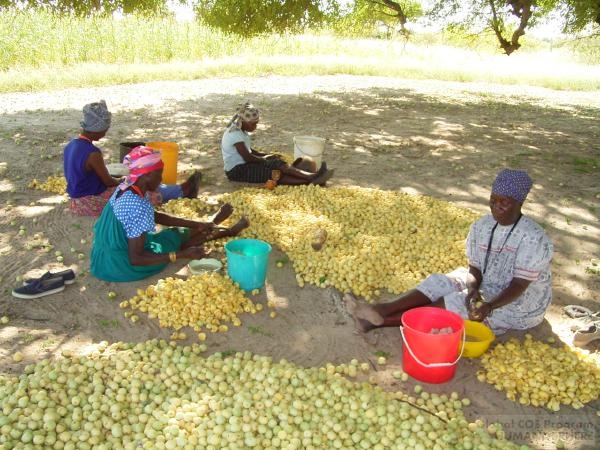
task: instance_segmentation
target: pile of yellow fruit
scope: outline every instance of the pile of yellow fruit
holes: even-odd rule
[[[417,403],[436,402],[438,409],[435,413],[404,399],[404,394],[389,393],[367,382],[357,383],[324,368],[304,368],[283,360],[275,362],[269,357],[244,352],[216,353],[204,359],[201,354],[206,348],[203,344],[184,346],[154,340],[138,344],[102,343],[97,353],[80,357],[64,354],[62,359],[47,359],[26,367],[22,375],[2,377],[0,385],[0,448],[127,449],[181,449],[185,450],[270,449],[427,449],[469,448],[488,449],[523,449],[484,427],[466,420],[458,397],[443,398],[421,392]]]
[[[412,287],[430,273],[437,272],[445,273],[465,263],[464,243],[470,225],[477,216],[474,212],[456,207],[447,202],[428,197],[359,187],[280,186],[271,191],[257,188],[246,188],[222,196],[220,201],[232,203],[236,216],[246,215],[250,221],[250,227],[244,231],[244,236],[262,239],[280,248],[293,263],[299,286],[310,283],[320,286],[333,286],[341,291],[350,291],[371,301],[381,294],[381,289],[386,289],[391,293],[400,293]],[[311,246],[315,232],[323,229],[327,236],[325,243],[318,252]]]
[[[194,199],[184,198],[174,199],[169,201],[157,208],[161,211],[178,217],[198,220],[207,218],[207,216],[214,214],[217,209],[217,205],[210,202],[206,197],[199,197]]]
[[[246,188],[221,196],[219,201],[232,203],[235,212],[230,220],[235,221],[242,216],[248,216],[251,226],[242,233],[246,237],[252,237],[264,240],[284,251],[293,263],[299,286],[309,283],[324,287],[333,286],[341,291],[349,291],[373,301],[385,288],[391,293],[401,293],[412,287],[430,273],[439,272],[443,273],[465,264],[464,243],[470,225],[477,216],[474,212],[456,207],[449,203],[429,197],[359,187],[279,186],[273,190],[258,188]],[[208,205],[202,200],[177,199],[168,202],[168,212],[191,219],[201,219]],[[316,252],[312,245],[316,231],[327,234],[326,243]]]
[[[29,188],[41,190],[57,194],[65,194],[67,186],[66,178],[63,176],[49,176],[45,182],[40,182],[34,179],[30,182],[28,186]]]
[[[231,279],[215,272],[211,272],[192,276],[185,280],[171,277],[161,280],[145,289],[138,289],[137,295],[120,303],[122,309],[131,308],[148,314],[149,319],[158,319],[160,327],[178,329],[188,326],[199,332],[204,328],[211,332],[228,331],[227,322],[240,327],[241,321],[238,316],[243,313],[255,313],[263,308],[261,304],[255,305]],[[130,320],[138,316],[129,315]]]
[[[561,405],[569,405],[576,409],[582,408],[585,404],[598,398],[600,394],[600,372],[598,359],[582,351],[565,345],[558,348],[534,339],[528,333],[522,343],[514,337],[505,343],[497,344],[494,348],[483,355],[481,361],[485,370],[477,373],[478,380],[493,384],[496,389],[505,391],[508,398],[522,404],[543,407],[553,411],[558,411]]]

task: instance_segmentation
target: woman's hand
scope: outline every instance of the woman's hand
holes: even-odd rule
[[[481,322],[490,315],[492,311],[492,307],[490,303],[482,302],[481,303],[477,302],[469,310],[469,319],[474,321]]]
[[[198,246],[193,246],[181,250],[177,252],[179,258],[194,259],[201,259],[206,257],[210,255],[210,251],[204,247]]]
[[[100,151],[90,153],[86,161],[85,166],[85,170],[95,172],[98,177],[106,187],[111,187],[119,185],[122,180],[112,177],[109,173],[104,161],[104,160]]]
[[[480,291],[471,289],[473,290],[469,290],[465,299],[468,315],[470,320],[482,322],[491,312],[492,310],[491,304],[486,302],[485,301]]]
[[[470,313],[472,309],[474,309],[476,304],[478,303],[482,303],[483,301],[480,292],[476,289],[470,289],[467,294],[465,298],[465,305],[467,309],[468,312]]]

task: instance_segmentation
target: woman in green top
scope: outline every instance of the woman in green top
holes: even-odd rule
[[[164,164],[160,158],[160,152],[148,147],[141,146],[133,149],[125,158],[124,164],[129,167],[129,176],[119,186],[108,201],[94,227],[94,237],[91,256],[91,273],[101,280],[119,282],[140,280],[161,272],[169,262],[174,262],[179,258],[191,259],[204,258],[208,253],[202,244],[209,240],[236,235],[250,225],[245,217],[230,228],[216,227],[233,213],[233,207],[227,204],[222,207],[211,222],[202,222],[178,218],[156,211],[148,198],[147,193],[155,190],[161,181]],[[155,233],[156,223],[171,227]]]

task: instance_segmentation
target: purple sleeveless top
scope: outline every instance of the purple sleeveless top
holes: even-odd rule
[[[94,152],[102,152],[99,148],[93,145],[93,143],[81,138],[75,138],[68,143],[64,150],[63,156],[64,172],[67,183],[67,192],[70,198],[77,198],[90,195],[97,195],[108,189],[93,170],[89,171],[85,170],[85,164],[90,154]]]

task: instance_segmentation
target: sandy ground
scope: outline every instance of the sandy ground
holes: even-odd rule
[[[294,135],[315,135],[327,138],[325,160],[337,170],[333,185],[353,185],[426,194],[486,213],[488,190],[495,174],[504,166],[526,168],[536,182],[523,211],[543,225],[555,243],[553,303],[543,324],[531,332],[541,340],[551,336],[570,344],[574,321],[563,314],[563,305],[577,304],[600,310],[598,265],[600,250],[600,187],[598,183],[600,171],[600,95],[596,92],[559,92],[536,88],[340,76],[334,77],[215,79],[187,82],[167,82],[43,93],[0,95],[0,266],[2,270],[0,312],[11,320],[0,329],[0,372],[19,373],[25,364],[52,356],[67,348],[83,353],[100,341],[140,341],[155,337],[168,338],[170,332],[144,317],[135,325],[124,318],[117,302],[106,299],[109,291],[117,292],[117,300],[131,297],[138,288],[155,282],[159,276],[141,283],[114,284],[100,281],[87,274],[93,220],[71,216],[62,197],[26,187],[30,181],[61,173],[63,146],[77,133],[82,105],[103,98],[113,112],[113,126],[101,144],[108,162],[117,162],[120,141],[170,140],[180,143],[179,173],[196,167],[204,173],[202,195],[213,196],[239,188],[225,179],[218,144],[224,126],[237,104],[248,99],[263,110],[262,120],[253,142],[260,149],[292,153]],[[377,351],[390,353],[388,366],[376,368],[381,383],[394,388],[389,372],[401,366],[400,334],[396,328],[363,335],[356,334],[334,291],[310,286],[298,288],[291,264],[276,269],[275,261],[283,255],[276,249],[271,257],[266,288],[253,299],[265,303],[269,299],[284,305],[275,320],[262,313],[244,318],[244,327],[208,337],[209,351],[246,350],[286,359],[308,366],[347,362],[352,358],[375,360]],[[571,448],[596,448],[600,447],[599,400],[578,411],[565,407],[557,414],[515,404],[489,386],[475,380],[479,360],[462,360],[452,382],[426,387],[434,392],[456,391],[471,398],[468,417],[503,423],[514,440],[540,448],[554,448],[559,437]],[[29,302],[10,297],[17,276],[40,275],[44,270],[61,268],[53,253],[25,249],[34,233],[42,233],[64,256],[64,264],[80,273],[76,282],[61,293]],[[17,349],[26,355],[23,364],[13,363],[11,356]],[[162,276],[186,273],[183,261]],[[587,348],[597,353],[599,340]],[[25,236],[17,235],[20,225],[26,228]]]

